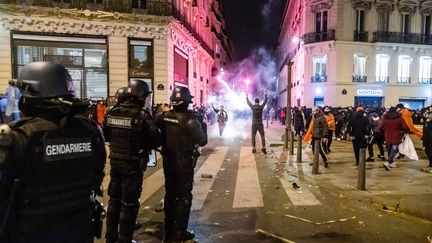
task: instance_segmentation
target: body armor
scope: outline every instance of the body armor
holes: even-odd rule
[[[10,125],[11,133],[0,138],[0,140],[6,141],[11,137],[13,142],[0,144],[2,153],[6,155],[1,167],[0,186],[0,216],[4,221],[7,217],[7,222],[2,222],[2,229],[10,233],[8,242],[18,242],[32,240],[36,242],[50,242],[61,241],[65,238],[83,242],[93,242],[92,224],[94,197],[97,192],[104,176],[103,171],[106,157],[104,140],[95,123],[84,117],[77,115],[64,117],[60,120],[49,120],[37,117],[30,117]]]
[[[104,132],[106,138],[110,143],[111,180],[109,185],[108,192],[110,197],[107,215],[107,229],[106,238],[107,242],[131,242],[136,219],[139,207],[139,200],[142,190],[143,174],[146,168],[149,157],[149,152],[159,146],[159,133],[156,125],[151,116],[148,112],[143,110],[136,100],[129,99],[113,108],[106,116]]]
[[[170,111],[163,114],[157,122],[162,131],[163,143],[162,151],[163,157],[163,164],[165,176],[165,190],[166,192],[164,201],[165,223],[165,239],[184,240],[187,229],[192,200],[193,176],[197,158],[199,154],[197,150],[197,145],[204,146],[207,142],[207,136],[205,122],[202,126],[193,111],[181,112]]]

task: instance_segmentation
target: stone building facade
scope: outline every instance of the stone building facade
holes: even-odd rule
[[[432,40],[431,29],[432,1],[392,0],[378,0],[374,1],[362,0],[294,0],[287,3],[276,53],[278,57],[280,70],[279,87],[280,94],[279,101],[282,106],[286,106],[286,86],[288,61],[292,61],[292,92],[291,101],[294,106],[308,106],[321,105],[342,106],[361,105],[374,107],[391,106],[401,102],[409,107],[415,109],[430,105],[432,101]]]
[[[16,78],[21,68],[27,63],[44,60],[61,63],[71,72],[79,97],[99,100],[114,94],[118,88],[126,86],[130,79],[143,79],[147,81],[154,92],[154,103],[166,103],[172,90],[175,85],[182,85],[190,88],[197,104],[206,104],[208,96],[216,85],[215,74],[217,70],[230,62],[231,46],[227,36],[225,22],[221,13],[221,6],[218,0],[47,0],[5,0],[0,6],[0,90],[5,90],[8,80]]]

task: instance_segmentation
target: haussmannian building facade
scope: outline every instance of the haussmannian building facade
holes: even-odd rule
[[[286,106],[286,86],[288,62],[292,62],[292,90],[291,102],[293,106],[309,106],[319,105],[344,106],[361,105],[373,107],[387,107],[401,103],[415,110],[432,104],[432,36],[431,32],[432,10],[432,1],[400,0],[294,0],[287,3],[279,37],[279,44],[276,50],[279,62],[280,72],[278,86],[280,106]]]
[[[231,47],[219,0],[30,0],[5,0],[0,2],[0,91],[6,89],[8,80],[17,78],[21,68],[27,64],[36,61],[52,61],[64,65],[72,75],[78,97],[92,99],[103,99],[115,93],[118,88],[126,86],[130,79],[143,79],[149,83],[154,95],[154,103],[166,103],[174,86],[180,85],[189,87],[197,105],[207,104],[207,98],[216,84],[216,75],[218,70],[231,62]]]

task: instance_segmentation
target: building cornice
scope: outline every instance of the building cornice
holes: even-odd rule
[[[157,25],[161,26],[166,25],[170,22],[171,17],[163,16],[149,15],[130,13],[109,12],[103,11],[94,11],[87,9],[66,9],[55,7],[56,8],[33,6],[29,6],[25,4],[20,5],[8,4],[0,4],[0,12],[12,15],[24,15],[28,17],[32,16],[33,17],[48,18],[48,17],[60,19],[67,19],[82,20],[104,22],[127,23],[153,25]]]

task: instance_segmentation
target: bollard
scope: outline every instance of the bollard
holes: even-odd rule
[[[366,149],[361,147],[359,157],[358,176],[358,182],[357,189],[365,191],[366,189],[366,172],[365,174],[366,167],[365,165]]]
[[[314,146],[313,166],[312,170],[312,174],[318,174],[319,160],[319,156],[321,143],[321,139],[316,139],[313,145],[311,146]]]
[[[298,163],[302,163],[302,136],[300,135],[298,136],[297,151],[297,158],[296,162]]]
[[[290,155],[294,155],[294,132],[291,131],[290,134]]]

